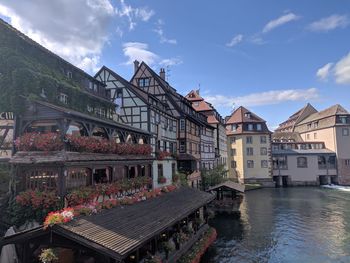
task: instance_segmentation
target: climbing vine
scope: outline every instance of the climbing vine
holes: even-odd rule
[[[18,114],[24,111],[23,99],[38,99],[65,106],[59,102],[58,97],[59,93],[62,92],[69,96],[68,107],[83,112],[89,113],[87,110],[87,105],[94,107],[102,107],[106,109],[111,109],[115,106],[111,103],[97,98],[85,91],[83,87],[88,84],[88,80],[84,74],[67,63],[54,54],[50,54],[41,47],[26,40],[13,30],[3,24],[0,24],[0,107],[1,111],[11,111]],[[68,69],[74,71],[74,78],[68,78],[64,72]]]

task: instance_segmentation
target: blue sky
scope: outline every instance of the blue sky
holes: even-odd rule
[[[168,80],[180,93],[185,94],[192,89],[200,87],[201,95],[211,101],[223,116],[231,112],[233,104],[246,106],[265,119],[272,128],[308,102],[312,103],[317,109],[323,109],[337,103],[341,104],[350,110],[350,8],[350,1],[342,0],[318,1],[314,0],[276,1],[246,0],[228,1],[171,1],[153,0],[149,1],[91,0],[59,0],[55,1],[35,0],[28,1],[12,0],[0,0],[0,16],[25,33],[58,54],[92,74],[102,65],[108,66],[127,79],[132,76],[133,67],[131,62],[135,59],[144,60],[158,72],[160,67],[168,68]]]

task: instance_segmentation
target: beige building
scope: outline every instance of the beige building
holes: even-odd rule
[[[299,133],[303,141],[307,142],[320,141],[324,142],[326,148],[336,153],[337,158],[338,180],[340,184],[346,185],[350,185],[350,113],[340,105],[337,104],[325,110],[318,112],[312,114],[299,123],[295,125],[294,131]]]
[[[313,185],[328,184],[332,183],[336,184],[338,179],[337,175],[336,158],[335,152],[325,148],[324,142],[272,142],[272,157],[273,179],[277,186],[308,186]]]
[[[244,107],[239,107],[228,117],[226,117],[226,131],[228,144],[229,176],[232,178],[236,179],[241,183],[259,183],[265,186],[274,186],[272,179],[271,168],[271,156],[270,152],[271,138],[271,133],[268,129],[264,120]]]
[[[279,125],[273,136],[275,142],[280,142],[284,143],[291,142],[303,142],[311,144],[319,142],[324,144],[324,150],[336,153],[336,166],[338,178],[336,178],[332,175],[328,177],[327,182],[339,182],[339,184],[350,185],[350,113],[338,104],[319,112],[308,103],[306,106],[291,116],[284,122]],[[304,177],[309,177],[311,173],[315,173],[315,171],[308,170],[304,170]],[[319,177],[323,175],[319,170],[318,173]],[[293,168],[289,164],[288,169]],[[323,183],[322,179],[319,183]]]

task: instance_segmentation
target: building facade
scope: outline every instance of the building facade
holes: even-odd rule
[[[150,176],[153,159],[149,152],[150,133],[119,122],[115,104],[110,99],[110,92],[105,85],[88,74],[43,47],[1,20],[0,19],[1,50],[8,50],[3,54],[4,61],[12,57],[17,57],[12,63],[0,68],[7,75],[16,77],[16,81],[10,81],[0,84],[7,86],[9,91],[4,97],[8,101],[6,105],[8,112],[14,112],[14,121],[13,138],[16,143],[10,162],[13,166],[13,180],[12,189],[14,194],[27,189],[54,189],[63,197],[70,189],[142,176]]]
[[[187,100],[191,102],[192,106],[197,112],[201,113],[207,117],[207,124],[202,127],[201,134],[201,169],[213,169],[218,163],[220,157],[219,150],[218,146],[219,146],[217,138],[217,132],[218,134],[217,127],[218,122],[215,118],[215,124],[213,118],[209,118],[209,116],[213,116],[214,109],[206,102],[204,100],[199,94],[199,90],[193,90],[185,96]]]
[[[175,174],[177,169],[176,165],[177,131],[177,118],[168,113],[167,105],[156,97],[133,85],[129,82],[110,69],[104,66],[94,77],[106,85],[106,89],[110,90],[111,100],[118,105],[118,109],[119,117],[122,122],[130,125],[133,127],[147,131],[152,135],[150,141],[153,151],[153,155],[156,159],[153,164],[152,175],[153,173],[153,183],[154,187],[164,186],[172,183],[172,179]]]
[[[259,183],[265,186],[273,186],[272,178],[271,159],[271,133],[268,129],[265,121],[258,116],[242,106],[237,109],[227,118],[226,125],[226,131],[228,143],[229,172],[231,177],[237,180],[241,183]]]
[[[323,142],[277,142],[277,138],[273,138],[275,142],[272,143],[272,157],[273,179],[277,187],[298,186],[311,186],[334,183],[333,184],[338,183],[336,159],[336,153],[326,148]]]
[[[206,125],[206,117],[193,109],[190,102],[176,91],[165,79],[165,72],[162,68],[158,76],[146,63],[135,61],[134,65],[135,69],[135,72],[130,82],[147,93],[152,95],[167,105],[167,112],[178,119],[177,130],[177,167],[178,171],[187,174],[190,186],[198,187],[200,183],[200,160],[201,156],[200,152],[201,136],[201,130],[204,125]]]

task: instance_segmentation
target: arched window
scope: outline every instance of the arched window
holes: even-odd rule
[[[306,168],[307,166],[307,158],[305,157],[298,157],[297,160],[297,167],[300,168]]]
[[[71,122],[67,130],[66,135],[83,136],[88,136],[88,133],[85,127],[80,123],[75,122]]]

